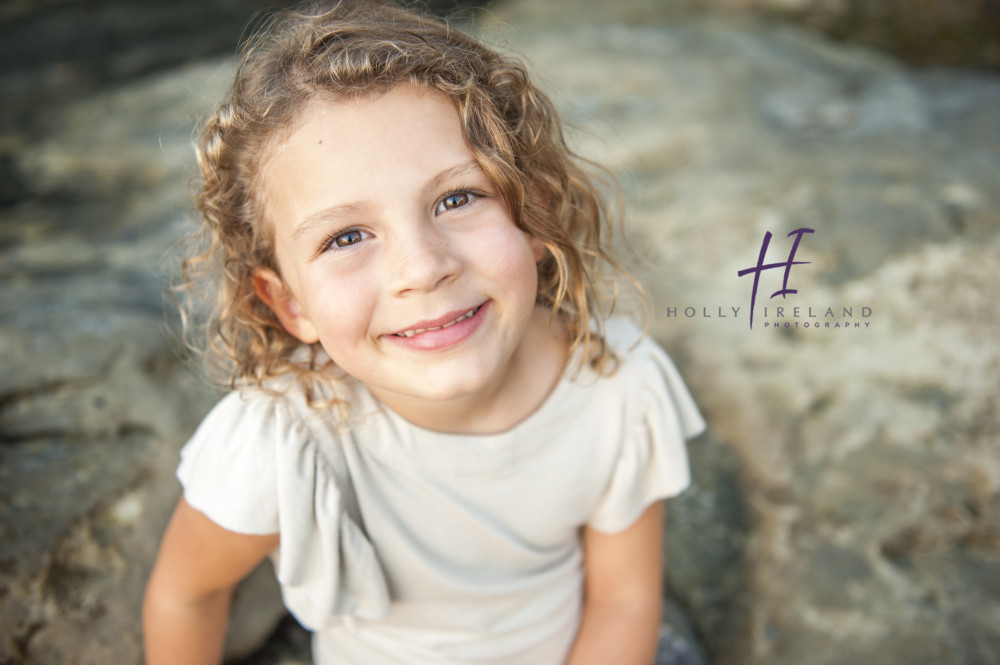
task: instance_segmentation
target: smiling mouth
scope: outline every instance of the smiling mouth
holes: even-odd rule
[[[478,313],[483,305],[479,305],[451,321],[439,326],[427,328],[416,328],[394,333],[395,337],[409,338],[421,333],[443,329],[452,326],[473,316]]]

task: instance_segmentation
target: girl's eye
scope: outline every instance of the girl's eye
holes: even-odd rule
[[[462,191],[448,194],[438,204],[434,214],[440,214],[449,210],[457,209],[468,205],[472,199],[473,195],[469,192]]]
[[[362,239],[362,235],[360,231],[356,230],[350,230],[333,237],[333,244],[338,247],[344,247],[355,244]]]
[[[323,244],[321,248],[321,252],[333,249],[347,248],[357,244],[364,240],[366,236],[365,232],[359,229],[347,229],[336,233],[329,237]]]

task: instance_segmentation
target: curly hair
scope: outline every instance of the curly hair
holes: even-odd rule
[[[244,45],[232,88],[224,102],[202,125],[196,147],[201,180],[195,204],[204,222],[196,238],[198,247],[183,263],[183,283],[177,288],[188,296],[181,308],[186,333],[195,328],[207,333],[207,368],[221,369],[232,387],[290,373],[332,382],[328,366],[318,362],[315,344],[311,361],[302,363],[299,341],[286,332],[253,287],[253,271],[260,266],[278,271],[270,228],[259,192],[261,167],[270,148],[290,132],[298,111],[317,96],[336,99],[384,92],[407,81],[441,92],[456,104],[464,136],[476,160],[493,181],[519,228],[542,241],[548,252],[539,263],[538,303],[563,320],[574,348],[583,347],[582,358],[598,371],[612,371],[614,357],[604,342],[604,318],[617,297],[618,275],[624,274],[607,251],[607,229],[619,217],[604,192],[616,191],[612,177],[568,149],[553,103],[532,84],[521,62],[488,48],[441,21],[383,1],[343,0],[330,3],[313,3],[272,16]],[[600,288],[609,275],[614,289]],[[598,294],[609,291],[608,304]]]

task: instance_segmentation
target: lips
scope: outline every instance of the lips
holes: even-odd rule
[[[421,333],[444,329],[459,323],[473,316],[478,313],[482,305],[479,305],[456,316],[449,314],[433,321],[424,321],[420,322],[413,327],[393,334],[398,337],[409,338]],[[446,322],[438,324],[442,319]]]
[[[414,351],[441,351],[457,346],[474,334],[484,321],[491,301],[487,301],[477,306],[469,309],[454,311],[436,319],[415,322],[405,329],[384,335],[383,339],[397,346]]]

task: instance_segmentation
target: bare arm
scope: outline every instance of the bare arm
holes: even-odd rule
[[[222,659],[232,588],[255,567],[279,542],[278,534],[262,535],[238,534],[222,528],[181,498],[165,533],[158,558],[147,586],[143,609],[144,640],[147,665],[217,665]]]
[[[662,607],[662,563],[663,501],[657,501],[649,507],[635,523],[620,533],[604,534],[585,527],[583,537],[585,572],[585,596],[581,626],[566,665],[583,665],[615,663],[621,665],[651,665],[655,658]]]

